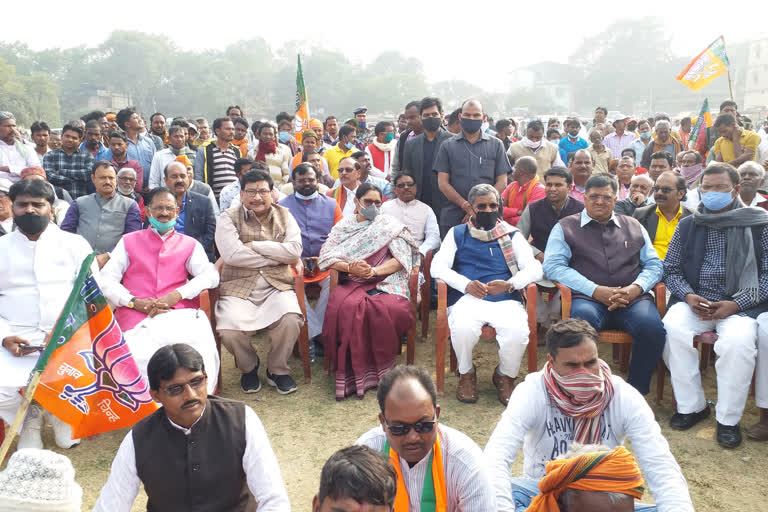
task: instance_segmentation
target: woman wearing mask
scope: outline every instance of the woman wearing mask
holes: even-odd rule
[[[364,183],[357,188],[355,196],[356,215],[347,217],[335,225],[320,252],[318,263],[320,270],[334,269],[347,277],[331,293],[326,312],[322,335],[325,351],[332,368],[336,368],[336,399],[341,400],[352,393],[361,398],[367,390],[378,385],[379,378],[392,368],[400,351],[401,339],[414,321],[410,314],[408,279],[418,253],[416,244],[407,228],[392,216],[379,214],[383,199],[381,189],[369,183]]]
[[[284,112],[277,115],[278,138],[279,143],[287,146],[290,149],[292,157],[302,150],[301,149],[298,142],[293,135],[293,117]]]
[[[630,146],[635,152],[635,165],[640,167],[643,153],[648,145],[652,141],[651,135],[652,133],[650,123],[646,120],[641,120],[637,125],[637,130],[638,138],[631,143]]]

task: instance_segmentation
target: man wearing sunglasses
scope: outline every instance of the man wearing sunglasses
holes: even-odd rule
[[[440,245],[440,239],[439,228],[435,214],[430,207],[416,198],[417,192],[417,186],[414,175],[406,172],[394,176],[393,181],[396,199],[383,203],[381,213],[391,215],[401,221],[411,232],[419,247],[419,251],[422,256],[426,256],[429,251],[438,249]]]
[[[201,355],[187,344],[173,344],[161,348],[150,359],[148,367],[150,394],[162,407],[136,424],[123,440],[113,462],[111,472],[94,508],[94,512],[129,512],[142,484],[147,495],[147,509],[169,511],[209,510],[234,511],[277,511],[290,510],[289,500],[281,477],[279,465],[263,426],[255,412],[242,402],[206,395],[207,372]]]
[[[692,210],[682,205],[681,201],[685,199],[687,190],[685,177],[669,171],[661,174],[652,188],[656,204],[649,205],[636,209],[633,215],[646,230],[660,259],[664,260],[670,242],[680,219],[692,214]]]
[[[369,446],[390,460],[397,473],[398,489],[394,508],[395,512],[419,511],[474,512],[496,511],[493,491],[480,448],[465,434],[439,423],[440,410],[434,384],[428,373],[422,367],[399,365],[392,370],[379,381],[377,396],[380,408],[379,420],[381,425],[360,436],[356,444]]]
[[[334,188],[327,191],[326,195],[335,199],[344,217],[354,216],[356,207],[355,202],[355,193],[360,183],[360,165],[352,156],[342,157],[338,164],[337,169],[339,185]]]

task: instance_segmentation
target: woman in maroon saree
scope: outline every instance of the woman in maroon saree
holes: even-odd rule
[[[360,399],[367,390],[377,386],[380,378],[393,367],[400,350],[401,339],[413,322],[409,308],[408,277],[417,253],[417,246],[407,228],[392,216],[378,215],[382,199],[381,192],[376,186],[366,183],[359,186],[356,192],[356,215],[348,217],[334,226],[319,255],[318,266],[323,270],[331,268],[349,277],[336,287],[330,296],[324,320],[322,336],[326,355],[332,368],[336,370],[336,397],[339,401],[355,392]]]

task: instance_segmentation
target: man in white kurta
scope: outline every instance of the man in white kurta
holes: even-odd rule
[[[440,247],[440,235],[439,228],[435,214],[428,205],[416,199],[417,191],[417,185],[412,175],[404,172],[395,176],[393,184],[396,198],[385,202],[381,208],[381,213],[393,216],[402,222],[411,232],[415,240],[419,245],[419,253],[424,257],[427,253]]]
[[[19,181],[11,187],[9,193],[18,228],[0,238],[0,336],[3,346],[0,350],[0,417],[9,424],[13,422],[22,399],[18,389],[26,386],[29,376],[37,361],[40,351],[24,349],[24,345],[41,345],[51,331],[70,293],[83,261],[91,252],[91,246],[79,235],[61,231],[51,220],[53,216],[51,205],[55,199],[52,188],[42,180]],[[18,447],[42,447],[40,436],[42,417],[37,407],[32,406],[27,414]],[[70,428],[53,417],[57,443],[66,448],[72,445]]]

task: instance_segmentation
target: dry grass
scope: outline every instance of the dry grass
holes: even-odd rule
[[[239,377],[230,355],[223,355],[224,377],[223,396],[244,401],[254,408],[264,424],[280,463],[282,473],[294,510],[308,510],[317,488],[321,466],[335,450],[353,443],[359,435],[376,425],[378,409],[374,391],[367,393],[363,400],[351,398],[339,403],[334,399],[333,380],[324,373],[321,359],[313,365],[313,380],[310,386],[303,386],[299,360],[291,364],[300,389],[293,395],[281,396],[266,384],[259,394],[244,395],[239,389]],[[715,423],[712,417],[688,432],[674,431],[666,427],[673,408],[671,386],[667,380],[664,403],[659,405],[649,396],[652,408],[688,481],[695,508],[699,512],[731,511],[764,512],[768,509],[763,488],[768,460],[768,444],[746,440],[737,450],[723,450],[714,440]],[[455,398],[456,379],[449,374],[446,378],[446,395],[441,400],[441,422],[465,432],[483,447],[502,412],[490,379],[497,360],[494,343],[483,341],[477,346],[475,359],[478,367],[480,400],[475,405],[461,404]],[[77,479],[84,490],[84,510],[91,509],[108,475],[112,459],[126,430],[108,433],[85,441],[79,446],[64,453],[70,457],[76,469]],[[417,343],[416,362],[434,372],[434,351],[431,337],[426,343]],[[704,378],[708,398],[715,399],[715,371],[711,368]],[[757,420],[754,398],[750,397],[742,424],[748,425]],[[132,510],[145,510],[145,498],[142,493]],[[44,434],[45,446],[53,446],[52,431]],[[610,362],[610,347],[603,346],[600,355]],[[522,464],[519,459],[513,469],[521,473]],[[540,368],[545,357],[539,352]],[[264,346],[260,344],[259,351],[266,355]],[[644,501],[653,501],[647,492]]]

